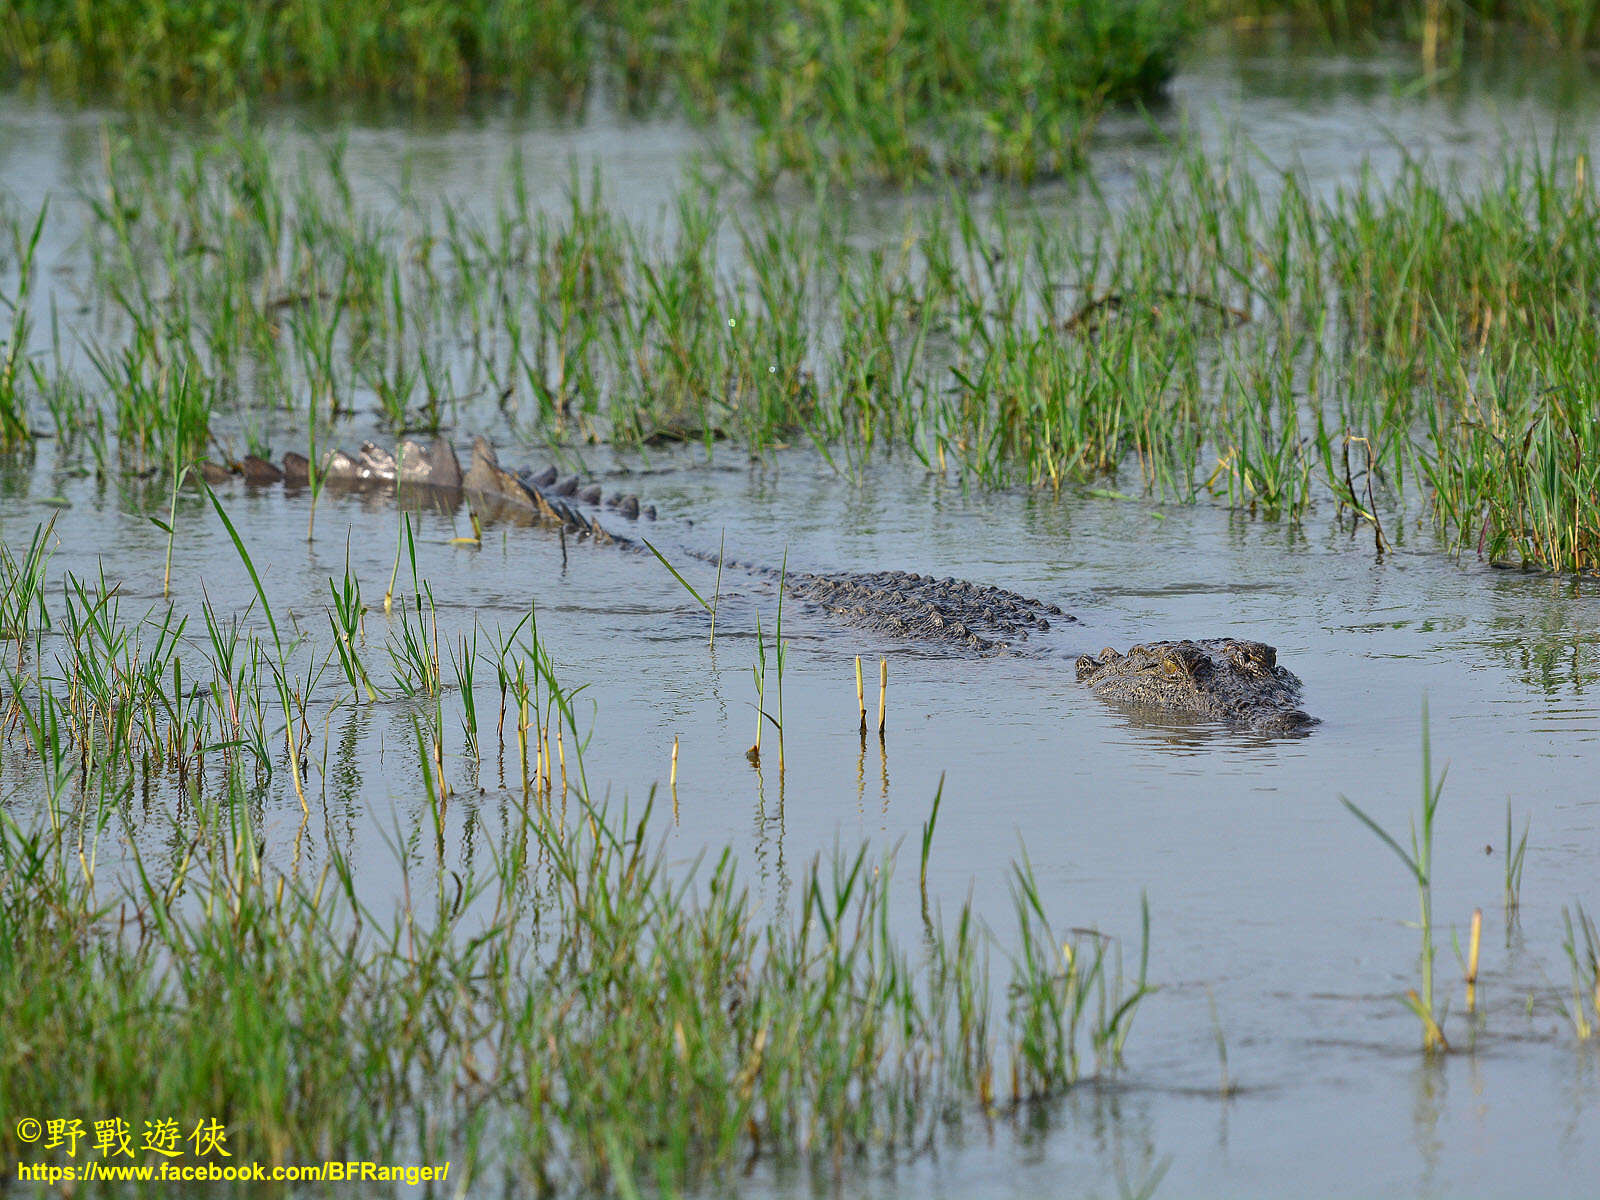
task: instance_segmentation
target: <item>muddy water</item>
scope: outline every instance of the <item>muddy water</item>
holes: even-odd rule
[[[1019,1123],[967,1130],[936,1156],[844,1182],[848,1194],[982,1196],[1136,1192],[1163,1171],[1158,1195],[1586,1195],[1600,1161],[1600,1061],[1560,1014],[1562,905],[1600,906],[1592,872],[1600,837],[1600,793],[1593,781],[1600,717],[1600,599],[1596,586],[1453,563],[1416,527],[1383,559],[1322,507],[1298,531],[1205,507],[1167,507],[1090,495],[972,494],[908,461],[875,462],[854,480],[797,451],[755,465],[729,450],[589,462],[596,475],[653,500],[662,514],[651,535],[708,592],[714,573],[683,556],[690,549],[812,570],[895,566],[999,584],[1052,601],[1078,616],[1009,657],[981,660],[865,635],[794,603],[784,606],[784,770],[769,743],[760,772],[751,767],[756,612],[770,634],[777,602],[769,581],[730,570],[724,578],[714,650],[704,612],[652,558],[500,527],[477,549],[447,544],[465,519],[442,512],[419,515],[418,572],[432,583],[444,636],[512,628],[536,600],[541,632],[593,733],[584,762],[593,792],[637,804],[657,788],[657,824],[679,862],[730,844],[766,907],[793,912],[792,878],[814,855],[865,841],[885,852],[901,841],[902,934],[918,936],[915,843],[942,778],[945,798],[929,868],[929,896],[949,913],[969,894],[1005,940],[1010,864],[1026,851],[1056,927],[1090,926],[1136,940],[1141,895],[1152,909],[1151,977],[1164,988],[1140,1010],[1119,1080],[1081,1090]],[[1380,168],[1412,149],[1469,165],[1502,140],[1593,121],[1594,98],[1487,77],[1454,93],[1404,95],[1403,59],[1298,63],[1236,55],[1202,59],[1177,81],[1162,127],[1238,128],[1274,162],[1298,161],[1332,187],[1365,155]],[[1311,736],[1287,741],[1146,720],[1108,708],[1073,683],[1071,655],[1148,638],[1227,634],[1269,640],[1305,682],[1305,707],[1323,720]],[[424,818],[410,706],[392,701],[331,713],[316,742],[318,819],[297,845],[298,804],[285,783],[260,798],[269,859],[311,870],[333,840],[355,857],[369,898],[391,894],[396,877],[394,835]],[[489,118],[443,131],[363,127],[351,133],[351,167],[380,177],[409,154],[421,179],[452,195],[502,162],[514,135],[554,195],[571,154],[596,156],[644,209],[668,194],[694,141],[683,129],[522,130]],[[1428,1065],[1398,994],[1415,982],[1415,896],[1397,860],[1338,803],[1346,795],[1398,832],[1416,809],[1425,700],[1436,764],[1450,763],[1435,848],[1435,919],[1462,932],[1474,906],[1486,910],[1481,1029],[1452,1016],[1449,1032],[1464,1052]],[[308,499],[235,486],[224,497],[264,572],[274,609],[325,640],[327,580],[350,564],[370,602],[383,593],[393,560],[398,518],[390,505],[324,497],[307,544]],[[158,601],[165,538],[148,520],[165,496],[59,473],[48,451],[0,470],[0,537],[16,548],[63,498],[53,576],[105,567],[133,614]],[[23,201],[92,166],[92,118],[11,102],[0,113],[0,180]],[[194,497],[181,503],[173,592],[197,631],[203,594],[223,610],[245,608],[250,586],[220,526]],[[506,807],[492,726],[499,696],[480,671],[485,760],[451,757],[455,830],[496,825]],[[1500,911],[1506,800],[1532,822],[1520,922],[1508,931]],[[890,661],[887,736],[857,736],[854,655]],[[1108,187],[1164,152],[1146,130],[1110,128],[1101,162]],[[30,803],[26,764],[0,762],[0,793],[14,810]],[[367,662],[385,679],[384,619],[368,616]],[[776,1195],[810,1191],[813,1182],[773,1173],[754,1181]],[[673,738],[681,743],[677,805],[663,792]],[[1442,988],[1460,991],[1447,936],[1438,961]],[[318,693],[330,705],[345,689],[330,673]],[[1220,1033],[1234,1095],[1221,1096]],[[459,696],[444,718],[458,752]]]

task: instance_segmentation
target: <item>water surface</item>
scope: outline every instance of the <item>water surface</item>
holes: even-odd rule
[[[911,943],[922,929],[914,850],[941,779],[944,799],[927,880],[934,905],[952,913],[969,894],[1005,944],[1011,863],[1027,854],[1056,927],[1094,927],[1136,943],[1141,896],[1152,909],[1151,977],[1163,989],[1140,1009],[1123,1073],[986,1131],[976,1122],[933,1156],[844,1179],[849,1195],[999,1196],[1134,1191],[1164,1170],[1158,1195],[1588,1195],[1599,1160],[1600,1059],[1562,1016],[1561,907],[1600,903],[1592,880],[1600,817],[1593,767],[1600,724],[1600,583],[1509,572],[1447,557],[1420,523],[1399,530],[1387,556],[1322,503],[1298,529],[1205,505],[1165,506],[1079,491],[976,493],[904,456],[843,476],[810,451],[778,452],[756,462],[725,446],[625,456],[588,452],[590,472],[659,506],[652,537],[708,593],[715,571],[682,555],[689,549],[805,570],[903,568],[1009,586],[1077,614],[1013,655],[984,659],[862,634],[798,603],[784,606],[784,763],[751,768],[756,613],[769,637],[778,613],[771,581],[732,570],[724,577],[714,648],[705,612],[651,557],[494,527],[480,549],[449,544],[465,514],[418,514],[418,572],[432,584],[444,637],[511,629],[536,602],[540,631],[593,733],[583,764],[595,793],[637,805],[656,790],[655,825],[680,864],[730,845],[769,911],[793,913],[792,878],[811,857],[865,841],[883,852],[902,842],[900,932]],[[1095,164],[1101,188],[1111,195],[1171,151],[1163,137],[1186,125],[1207,140],[1236,136],[1259,148],[1262,173],[1297,164],[1324,189],[1420,153],[1469,170],[1499,146],[1592,126],[1597,93],[1484,73],[1421,90],[1405,57],[1293,60],[1237,49],[1200,57],[1175,81],[1168,111],[1108,122]],[[697,135],[669,121],[643,128],[597,117],[574,130],[492,114],[444,126],[358,125],[348,133],[351,169],[379,195],[405,160],[414,187],[474,204],[519,147],[532,184],[557,202],[573,160],[597,161],[630,212],[657,213],[681,181]],[[354,856],[363,893],[377,903],[396,889],[394,833],[425,818],[409,704],[331,707],[347,688],[330,672],[317,693],[328,718],[311,754],[329,753],[304,838],[295,794],[281,778],[260,799],[270,863],[314,872],[332,841]],[[1073,682],[1072,656],[1138,640],[1225,635],[1268,640],[1305,683],[1305,707],[1323,722],[1306,738],[1280,739],[1147,719],[1109,708]],[[148,518],[166,505],[162,489],[68,472],[47,446],[0,469],[0,538],[15,549],[55,513],[54,577],[104,568],[133,614],[159,602],[165,538]],[[1481,1028],[1451,1018],[1456,1054],[1428,1063],[1398,994],[1415,982],[1415,895],[1397,860],[1340,805],[1344,795],[1399,832],[1418,803],[1424,702],[1436,764],[1449,764],[1436,847],[1435,916],[1462,934],[1474,906],[1486,911]],[[388,582],[400,521],[390,503],[324,496],[308,543],[308,497],[231,485],[222,494],[259,564],[276,613],[325,638],[327,583],[350,565],[370,602]],[[24,206],[93,174],[101,115],[11,99],[0,104],[0,182]],[[196,638],[204,597],[224,612],[246,609],[251,586],[223,530],[198,496],[181,499],[172,593]],[[480,764],[460,754],[458,695],[446,698],[455,835],[502,820],[516,751],[499,760],[490,728]],[[1532,823],[1520,921],[1508,929],[1501,910],[1506,802]],[[885,739],[858,737],[852,662],[890,662]],[[0,762],[0,794],[15,812],[34,802],[25,761]],[[777,1196],[810,1191],[819,1181],[763,1169],[752,1184]],[[50,259],[59,269],[80,251],[69,219],[51,227]],[[369,614],[366,649],[382,681],[385,618]],[[287,148],[319,135],[289,115],[272,118]],[[676,805],[663,792],[674,738],[681,747]],[[1459,974],[1446,937],[1438,975],[1454,994]],[[905,200],[865,197],[894,229]],[[1081,194],[1060,184],[1042,202],[1068,206]],[[493,714],[499,695],[480,681],[478,708]]]

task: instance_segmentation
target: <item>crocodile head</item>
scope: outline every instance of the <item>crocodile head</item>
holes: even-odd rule
[[[1125,655],[1108,648],[1096,656],[1082,655],[1076,662],[1077,677],[1105,699],[1132,707],[1186,715],[1269,732],[1290,732],[1304,729],[1316,721],[1299,708],[1300,680],[1278,664],[1275,648],[1260,642],[1221,638],[1195,641],[1158,642],[1132,646]]]

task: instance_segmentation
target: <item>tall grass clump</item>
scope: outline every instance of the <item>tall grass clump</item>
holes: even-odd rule
[[[353,1154],[454,1160],[462,1179],[585,1195],[647,1177],[678,1185],[738,1170],[757,1156],[821,1165],[926,1145],[963,1106],[990,1103],[995,1051],[986,1013],[991,986],[971,913],[963,910],[957,933],[911,953],[888,934],[889,875],[858,855],[813,865],[799,880],[803,909],[792,925],[759,919],[727,855],[699,880],[671,876],[640,821],[590,816],[563,828],[539,804],[518,809],[487,870],[401,863],[411,888],[392,910],[362,902],[341,854],[307,878],[262,868],[245,799],[232,783],[200,800],[179,834],[192,849],[175,865],[139,859],[123,884],[92,889],[78,868],[75,832],[0,822],[0,1018],[13,1033],[0,1047],[0,1100],[13,1110],[212,1112],[228,1127],[233,1154],[274,1164]],[[1063,975],[1055,943],[1051,962],[1022,974],[1007,988],[1029,1007],[1017,1031],[1024,1096],[1050,1096],[1078,1080],[1078,1019],[1098,1030],[1093,977],[1112,963],[1097,946],[1073,945],[1079,966]],[[30,1154],[7,1129],[0,1144],[15,1158]]]
[[[1070,1088],[1091,1071],[1114,1072],[1146,978],[1125,979],[1115,942],[1093,933],[1054,934],[1026,867],[1017,875],[1022,946],[1009,973],[991,979],[988,953],[1001,943],[964,904],[949,936],[933,917],[914,946],[891,934],[894,866],[860,851],[819,858],[797,877],[800,912],[771,916],[754,905],[730,853],[686,871],[654,837],[650,813],[592,806],[569,689],[558,684],[531,617],[499,645],[502,676],[535,683],[519,704],[541,748],[552,724],[572,736],[562,761],[563,805],[551,804],[547,748],[540,788],[476,793],[457,852],[443,836],[450,809],[441,731],[416,730],[416,760],[384,766],[422,779],[428,802],[415,830],[393,829],[395,886],[379,901],[336,841],[321,848],[321,870],[300,857],[281,870],[262,854],[273,810],[252,787],[251,751],[288,764],[300,799],[318,796],[303,732],[319,710],[375,704],[355,654],[356,587],[332,588],[332,648],[283,645],[245,548],[229,523],[271,636],[263,640],[206,614],[210,657],[183,662],[198,647],[169,609],[129,616],[111,584],[68,579],[57,623],[63,648],[55,664],[7,677],[4,752],[38,764],[49,794],[43,812],[0,811],[0,1077],[0,1103],[9,1111],[210,1114],[227,1126],[234,1156],[277,1165],[337,1156],[453,1162],[463,1183],[564,1194],[624,1191],[643,1178],[672,1190],[735,1173],[761,1157],[829,1170],[846,1157],[873,1159],[924,1147],[968,1114],[995,1117]],[[337,697],[287,680],[306,656],[345,667]],[[7,1127],[0,1150],[21,1160],[34,1153]],[[275,694],[290,735],[281,743],[269,718]],[[1010,1073],[1012,1102],[1003,1106],[994,1081]]]
[[[573,111],[601,90],[632,113],[667,106],[705,120],[725,114],[754,137],[747,157],[762,177],[793,169],[828,179],[863,174],[911,180],[933,171],[992,171],[1029,178],[1075,165],[1093,116],[1108,102],[1152,97],[1169,77],[1189,21],[1173,0],[1073,0],[1059,4],[992,4],[961,0],[912,5],[896,0],[787,0],[775,5],[742,0],[670,10],[640,1],[480,0],[443,9],[431,0],[393,0],[380,16],[354,5],[265,5],[256,0],[224,0],[199,12],[170,0],[109,0],[91,10],[39,0],[20,0],[0,27],[0,61],[15,73],[79,95],[108,91],[124,103],[205,103],[277,95],[404,97],[454,106],[483,95],[508,94]]]
[[[1210,498],[1268,520],[1303,521],[1317,507],[1370,529],[1381,553],[1425,505],[1452,551],[1549,570],[1600,571],[1600,445],[1593,421],[1599,356],[1590,315],[1600,288],[1600,213],[1586,156],[1560,149],[1507,155],[1474,184],[1412,161],[1384,180],[1368,174],[1321,199],[1292,171],[1274,178],[1234,147],[1213,156],[1187,145],[1115,202],[1090,195],[1063,217],[1005,205],[980,213],[961,189],[909,212],[894,237],[865,237],[847,203],[785,207],[737,198],[733,185],[696,182],[653,218],[619,218],[600,179],[573,177],[559,206],[536,202],[517,163],[482,217],[400,191],[388,202],[359,202],[339,143],[284,165],[258,135],[237,131],[181,156],[133,137],[107,141],[107,180],[90,195],[90,291],[100,318],[84,340],[95,376],[86,388],[68,363],[28,364],[46,398],[98,394],[95,420],[64,413],[56,423],[114,435],[126,468],[241,458],[259,427],[300,428],[313,455],[366,411],[391,431],[479,428],[562,445],[736,442],[757,453],[805,439],[841,471],[861,472],[876,454],[908,452],[935,472],[955,471],[988,486],[1086,487],[1189,503]]]
[[[1600,211],[1586,154],[1509,155],[1480,187],[1443,183],[1415,163],[1385,192],[1365,186],[1340,198],[1332,231],[1330,268],[1351,332],[1366,349],[1411,377],[1410,417],[1439,525],[1457,546],[1492,558],[1555,570],[1592,571],[1600,564],[1600,513],[1595,504],[1595,433],[1589,415],[1595,397],[1590,310],[1600,285]]]
[[[738,106],[755,124],[754,168],[759,178],[792,169],[813,177],[881,173],[902,180],[933,174],[994,173],[1027,180],[1078,165],[1093,118],[1107,102],[1149,97],[1171,73],[1186,24],[1181,8],[1161,0],[1085,0],[1053,5],[989,5],[950,0],[914,5],[874,0],[807,1],[778,16],[759,69],[737,84]]]

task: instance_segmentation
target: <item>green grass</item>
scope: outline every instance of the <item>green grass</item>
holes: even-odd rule
[[[754,1155],[825,1164],[921,1147],[957,1111],[987,1108],[996,1063],[1018,1056],[1022,1098],[1055,1094],[1080,1078],[1079,1053],[1117,1036],[1096,1008],[1119,1000],[1113,960],[1097,942],[1077,941],[1070,970],[1042,924],[1001,985],[1012,998],[1002,1046],[987,1009],[992,987],[971,911],[912,953],[886,933],[892,876],[859,854],[813,866],[797,880],[803,903],[792,924],[760,919],[726,855],[698,881],[668,874],[641,821],[557,823],[542,806],[516,807],[486,870],[445,862],[399,863],[414,899],[388,911],[358,900],[349,863],[336,856],[318,876],[288,876],[260,866],[237,773],[173,825],[190,850],[174,868],[140,860],[126,885],[92,887],[78,866],[78,831],[20,827],[8,815],[0,828],[1,1017],[11,1034],[0,1049],[0,1103],[17,1112],[207,1113],[226,1125],[235,1157],[274,1163],[353,1157],[451,1162],[463,1180],[511,1180],[545,1193],[589,1194],[652,1178],[670,1187],[740,1170]],[[8,1129],[0,1142],[11,1159],[32,1157]],[[107,795],[105,825],[120,821],[118,797]],[[1136,990],[1111,1020],[1126,1021]]]
[[[49,556],[53,548],[54,524],[53,518],[48,525],[35,528],[27,550],[19,558],[8,546],[0,545],[0,580],[6,585],[0,591],[0,638],[17,642],[17,669],[21,670],[29,640],[50,626],[45,600],[46,579]]]
[[[1446,1051],[1448,1047],[1442,1028],[1445,1013],[1436,1004],[1434,984],[1435,946],[1432,902],[1434,822],[1444,785],[1444,772],[1435,780],[1432,773],[1427,709],[1425,704],[1422,716],[1422,787],[1419,817],[1412,820],[1408,851],[1363,809],[1341,795],[1341,803],[1401,859],[1417,889],[1421,946],[1418,959],[1420,980],[1419,988],[1408,991],[1403,999],[1418,1017],[1423,1031],[1423,1047],[1426,1052]]]
[[[913,949],[889,934],[895,874],[861,852],[815,863],[799,876],[795,920],[757,913],[727,856],[694,875],[671,871],[638,812],[591,810],[573,689],[560,682],[532,612],[510,633],[443,643],[403,518],[385,611],[387,655],[368,650],[359,584],[330,580],[327,619],[279,626],[242,534],[212,497],[255,590],[251,613],[204,611],[204,639],[164,601],[139,614],[106,576],[47,584],[48,527],[23,551],[0,550],[0,637],[7,639],[0,740],[37,770],[44,804],[36,823],[0,811],[0,1025],[0,1110],[216,1112],[264,1159],[461,1153],[470,1176],[571,1193],[727,1177],[755,1155],[831,1164],[925,1147],[957,1118],[1012,1112],[1119,1064],[1147,981],[1148,911],[1136,971],[1098,934],[1057,935],[1025,862],[1014,875],[1015,939],[997,943],[966,906],[947,930],[927,908],[924,882],[942,790],[923,830],[919,878],[928,937]],[[514,177],[481,222],[402,193],[386,208],[358,206],[339,152],[289,165],[243,135],[178,156],[115,140],[88,230],[89,368],[28,340],[26,303],[11,316],[20,441],[52,423],[65,448],[114,470],[178,476],[198,455],[237,456],[270,423],[326,446],[373,407],[392,431],[487,420],[525,440],[623,445],[731,439],[758,453],[804,438],[846,472],[894,452],[993,486],[1123,488],[1186,502],[1210,499],[1275,520],[1348,519],[1385,547],[1419,511],[1433,514],[1447,546],[1551,569],[1595,570],[1599,522],[1591,463],[1597,209],[1582,154],[1508,157],[1485,185],[1454,184],[1419,164],[1318,201],[1292,175],[1260,185],[1235,159],[1182,151],[1123,207],[1087,204],[1073,219],[974,211],[958,194],[908,217],[903,238],[863,245],[845,205],[797,211],[689,190],[666,222],[624,221],[596,183],[573,180],[564,212],[541,211]],[[265,866],[250,815],[265,786],[291,784],[308,815],[330,773],[310,748],[337,706],[359,710],[400,695],[410,703],[427,814],[393,842],[436,852],[396,855],[407,899],[386,911],[357,899],[351,865],[334,852],[321,879]],[[470,760],[516,745],[504,825],[481,831],[476,866],[446,851],[451,754],[442,693],[463,693],[460,749]],[[1424,743],[1424,800],[1409,852],[1367,818],[1417,883],[1423,936],[1418,1012],[1427,1044],[1442,1045],[1433,983],[1432,832],[1439,797]],[[1568,932],[1574,1029],[1585,1032],[1594,982],[1593,928],[1581,910]],[[501,701],[494,746],[471,698],[478,665],[491,666]],[[10,218],[17,263],[44,214]],[[1508,825],[1507,899],[1516,899],[1523,861]],[[181,852],[156,856],[140,821]]]
[[[1213,157],[1184,146],[1115,206],[1087,197],[1063,216],[1005,204],[980,217],[957,190],[910,211],[899,238],[863,240],[845,203],[790,207],[754,202],[733,184],[697,181],[659,218],[619,218],[600,180],[573,179],[560,212],[533,202],[516,166],[481,219],[402,191],[391,202],[358,206],[339,146],[283,164],[258,137],[239,133],[178,156],[142,141],[112,141],[86,237],[94,326],[83,334],[89,362],[34,338],[13,374],[16,437],[44,428],[108,469],[171,470],[204,452],[224,461],[260,447],[262,428],[302,428],[310,448],[325,447],[369,411],[390,431],[476,428],[565,446],[734,441],[755,453],[806,440],[843,472],[862,472],[875,455],[901,452],[990,486],[1080,487],[1222,503],[1267,519],[1303,522],[1315,511],[1369,530],[1380,553],[1429,514],[1447,551],[1554,571],[1600,571],[1600,450],[1592,411],[1600,356],[1590,316],[1600,282],[1600,214],[1585,153],[1560,149],[1506,155],[1470,184],[1412,162],[1384,181],[1363,174],[1330,198],[1314,198],[1295,174],[1274,177],[1232,150]],[[13,214],[11,241],[25,246],[39,214]],[[31,309],[21,306],[11,341],[20,346]]]
[[[11,449],[28,441],[33,434],[28,421],[24,350],[28,346],[32,316],[29,298],[34,282],[35,257],[48,213],[48,202],[41,207],[29,233],[21,223],[11,222],[12,257],[17,278],[14,295],[0,297],[0,303],[11,317],[9,334],[0,345],[0,451]]]
[[[1520,907],[1522,882],[1527,848],[1527,841],[1531,826],[1531,817],[1525,818],[1520,839],[1514,839],[1511,805],[1508,800],[1506,812],[1506,835],[1504,867],[1503,904],[1509,926]]]
[[[1540,45],[1575,51],[1593,45],[1600,32],[1600,7],[1588,0],[1394,0],[1212,0],[1211,11],[1243,21],[1255,19],[1284,20],[1338,44],[1365,43],[1376,37],[1397,37],[1417,45],[1433,58],[1435,68],[1457,62],[1469,46],[1509,37],[1525,37]]]
[[[531,616],[509,634],[460,644],[461,655],[488,654],[502,685],[524,688],[523,731],[560,754],[559,804],[547,748],[540,768],[522,753],[522,784],[452,810],[440,706],[417,709],[414,762],[402,742],[386,750],[385,773],[416,771],[424,793],[416,828],[372,831],[395,846],[391,900],[375,901],[337,845],[327,845],[320,870],[263,854],[262,779],[287,770],[297,795],[324,812],[330,764],[311,755],[305,729],[415,681],[416,663],[396,653],[394,678],[379,689],[356,657],[359,592],[349,580],[330,589],[330,638],[285,641],[242,538],[217,508],[258,588],[254,627],[206,615],[207,638],[190,638],[169,601],[135,612],[106,580],[66,577],[46,606],[43,552],[0,560],[6,595],[26,593],[7,617],[27,659],[0,684],[0,744],[43,781],[37,804],[0,806],[0,1108],[22,1113],[220,1120],[236,1159],[274,1164],[344,1158],[452,1162],[451,1180],[554,1194],[624,1193],[648,1179],[669,1192],[771,1159],[831,1172],[837,1162],[917,1152],[966,1120],[1026,1119],[1027,1104],[1116,1069],[1146,983],[1149,919],[1145,912],[1137,977],[1125,979],[1117,943],[1091,931],[1056,934],[1026,862],[1016,869],[1018,949],[992,978],[989,951],[1006,949],[965,905],[948,931],[934,918],[909,946],[892,934],[891,908],[901,900],[891,858],[873,862],[865,849],[815,861],[795,879],[798,912],[775,916],[755,907],[728,852],[697,869],[670,862],[647,812],[591,806],[572,688],[558,680]],[[416,579],[395,623],[408,628],[427,582]],[[32,1155],[8,1122],[0,1152],[26,1162]],[[477,729],[464,729],[461,750],[476,756]],[[457,681],[470,688],[471,667],[454,660]]]
[[[0,67],[70,95],[109,95],[136,106],[174,102],[206,105],[276,95],[399,98],[453,106],[481,96],[508,95],[575,111],[601,91],[632,113],[669,106],[705,122],[729,118],[740,130],[739,157],[762,179],[794,170],[821,179],[885,176],[904,181],[952,171],[1032,177],[1074,168],[1095,115],[1109,102],[1152,97],[1168,79],[1189,19],[1173,0],[1075,0],[1060,4],[871,0],[788,0],[778,6],[733,0],[669,8],[639,0],[468,0],[391,0],[381,5],[216,0],[199,8],[163,0],[117,0],[87,8],[42,0],[21,0],[0,24]]]
[[[1593,919],[1579,903],[1575,914],[1564,908],[1562,913],[1565,932],[1563,947],[1571,969],[1571,990],[1564,1004],[1576,1037],[1581,1043],[1593,1037],[1600,1017],[1600,933]]]

